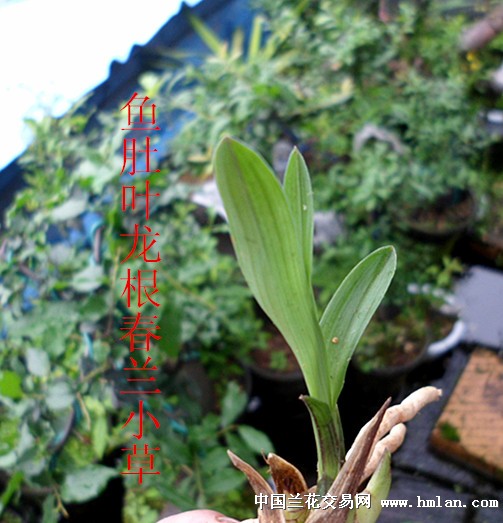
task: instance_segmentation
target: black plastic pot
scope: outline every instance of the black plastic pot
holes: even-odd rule
[[[252,389],[250,405],[244,421],[265,432],[271,439],[274,445],[276,453],[296,466],[308,477],[315,478],[316,454],[315,444],[309,412],[299,397],[308,392],[300,370],[287,373],[276,372],[269,369],[263,369],[255,365],[250,365],[249,370],[252,380]]]
[[[433,204],[430,207],[433,212],[438,214],[438,220],[434,221],[423,221],[421,217],[425,209],[429,208],[427,205],[418,207],[401,209],[394,214],[395,223],[398,227],[417,239],[436,243],[447,241],[465,232],[471,228],[477,219],[478,215],[478,205],[474,194],[469,191],[458,191],[454,190],[443,198],[440,198]],[[464,202],[469,207],[470,211],[468,216],[461,218],[457,218],[451,217],[447,223],[442,223],[442,219],[449,217],[449,210]]]
[[[466,263],[473,265],[484,265],[489,267],[498,268],[503,267],[503,233],[496,231],[482,236],[474,234],[469,235],[456,245],[454,254],[462,259]]]
[[[362,426],[370,420],[389,397],[396,401],[401,395],[405,385],[408,374],[418,366],[423,360],[419,359],[409,364],[399,367],[380,368],[370,372],[364,372],[352,361],[348,368],[345,384],[339,400],[339,406],[346,444],[348,449],[351,445]]]
[[[465,327],[461,319],[453,322],[451,330],[444,338],[433,342],[431,331],[427,329],[423,348],[416,356],[406,363],[401,365],[380,367],[365,371],[359,366],[355,357],[351,360],[346,376],[346,382],[339,400],[339,406],[345,434],[346,445],[350,445],[362,426],[372,418],[386,400],[390,397],[395,402],[402,399],[407,388],[409,376],[424,364],[440,357],[462,342]]]

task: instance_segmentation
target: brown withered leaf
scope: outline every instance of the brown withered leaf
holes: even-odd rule
[[[301,494],[307,491],[308,488],[303,476],[299,470],[293,465],[276,454],[270,453],[268,456],[266,461],[270,468],[272,478],[274,482],[278,494]]]
[[[309,510],[305,503],[304,497],[302,497],[302,501],[299,505],[298,498],[290,504],[290,500],[298,495],[303,495],[309,490],[302,474],[296,467],[276,454],[270,453],[266,460],[270,468],[271,475],[275,485],[277,493],[286,495],[286,509],[284,509],[284,516],[287,523],[304,523],[309,515]]]
[[[268,495],[268,500],[273,492],[272,489],[263,477],[251,466],[229,450],[227,452],[234,466],[246,475],[252,488],[257,495],[261,494]],[[274,510],[265,505],[263,509],[259,511],[258,518],[259,523],[286,523],[283,512],[280,510]]]

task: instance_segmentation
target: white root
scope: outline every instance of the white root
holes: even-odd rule
[[[379,427],[368,462],[365,469],[362,481],[371,475],[375,470],[386,448],[391,452],[396,451],[403,442],[405,435],[405,428],[404,423],[411,420],[423,408],[428,404],[433,402],[439,400],[442,394],[441,390],[432,386],[426,386],[417,390],[404,399],[401,404],[394,406],[388,408]],[[368,425],[368,422],[360,431],[346,457],[346,460],[353,450],[360,444],[365,429]],[[393,431],[393,427],[400,427],[400,425],[404,428],[397,428]],[[390,434],[384,438],[388,433]]]
[[[407,397],[398,405],[390,407],[386,412],[377,434],[377,439],[380,439],[391,430],[392,427],[400,423],[405,423],[415,417],[417,413],[421,410],[428,404],[439,400],[442,394],[441,390],[432,386],[427,386],[419,389],[414,392]]]
[[[379,465],[385,452],[393,453],[402,445],[406,432],[405,423],[415,417],[418,412],[428,404],[440,399],[442,391],[432,386],[428,386],[419,389],[411,394],[398,405],[390,407],[385,412],[376,434],[367,462],[359,482],[360,484],[372,475]],[[269,494],[272,492],[269,486],[261,476],[247,464],[229,452],[231,459],[235,466],[246,474],[255,491]],[[244,520],[240,523],[264,523],[285,521],[283,514],[261,512],[258,518]],[[369,440],[365,441],[367,429],[373,421],[369,421],[360,431],[346,457],[346,461],[351,453],[368,445]],[[289,466],[285,469],[283,461],[274,456],[270,455],[268,460],[276,459],[273,464],[278,467],[278,476],[284,474],[292,481],[291,471],[294,467],[285,462]],[[304,489],[304,482],[302,478],[302,489]],[[227,520],[222,517],[222,523]],[[287,475],[284,470],[290,471]],[[294,473],[293,478],[298,477]]]
[[[371,455],[367,462],[360,481],[363,482],[373,474],[377,468],[385,452],[388,451],[391,453],[395,452],[403,443],[406,433],[406,427],[403,423],[399,423],[390,430],[389,434],[376,443]]]

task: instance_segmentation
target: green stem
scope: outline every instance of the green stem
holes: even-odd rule
[[[194,475],[197,489],[199,493],[199,498],[198,502],[199,506],[203,507],[207,506],[206,496],[202,479],[199,459],[196,454],[194,457]]]
[[[182,284],[172,276],[168,273],[164,273],[163,276],[173,287],[182,293],[189,296],[198,302],[206,307],[211,311],[214,312],[217,310],[217,306],[214,304],[209,302]]]
[[[317,448],[318,470],[317,493],[321,495],[326,494],[341,468],[345,453],[342,429],[338,408],[332,409],[324,402],[308,396],[301,396],[302,401],[304,402],[310,413]]]
[[[97,376],[104,373],[112,367],[110,363],[104,363],[104,364],[94,369],[82,378],[80,383],[83,384],[88,382],[92,380]]]

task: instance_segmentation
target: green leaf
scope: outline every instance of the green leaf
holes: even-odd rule
[[[237,58],[242,57],[244,49],[244,33],[240,27],[233,32],[232,39],[230,49],[230,57],[233,59]]]
[[[318,458],[318,470],[317,493],[321,495],[325,495],[338,473],[341,465],[343,463],[345,454],[343,434],[340,430],[340,423],[334,422],[335,417],[327,404],[308,396],[301,396],[301,400],[304,402],[308,409],[311,417],[316,442]]]
[[[256,455],[238,434],[228,431],[225,434],[225,444],[227,448],[231,450],[235,453],[238,453],[241,458],[245,459],[249,462],[254,462]]]
[[[314,226],[313,217],[314,213],[313,208],[313,197],[311,184],[308,169],[304,160],[299,151],[295,148],[290,155],[287,167],[285,173],[284,186],[284,190],[290,209],[294,223],[297,237],[301,243],[301,247],[304,259],[307,281],[311,281],[313,250],[313,234]]]
[[[94,323],[92,322],[97,322],[106,315],[111,308],[105,299],[104,296],[96,294],[92,294],[83,301],[78,303],[78,308],[79,320]]]
[[[22,484],[24,476],[22,472],[16,471],[10,478],[0,498],[0,517],[10,501],[12,497],[20,488]]]
[[[65,382],[58,382],[50,385],[48,391],[46,398],[46,403],[50,410],[61,410],[69,407],[74,401],[75,397],[71,388],[69,384]]]
[[[5,455],[10,452],[15,448],[20,437],[19,430],[19,420],[14,418],[7,418],[4,414],[0,419],[0,456]]]
[[[92,435],[92,444],[94,453],[97,458],[100,459],[102,458],[106,450],[109,438],[109,433],[107,421],[105,415],[101,415],[93,420],[91,435]]]
[[[71,324],[64,325],[62,324],[59,326],[51,324],[49,319],[46,324],[46,327],[41,337],[40,345],[44,347],[48,354],[52,358],[56,358],[64,354],[67,349],[67,340],[65,337],[66,333],[64,328]]]
[[[304,258],[289,204],[279,182],[270,168],[260,156],[241,143],[229,138],[223,138],[216,151],[215,158],[216,180],[225,208],[239,264],[251,291],[264,311],[276,325],[292,349],[302,369],[311,396],[325,401],[329,400],[329,387],[323,339],[318,324],[312,289],[306,274]]]
[[[50,214],[52,220],[57,222],[71,219],[75,218],[81,214],[86,210],[87,204],[86,199],[73,198],[68,200],[59,206],[53,209]]]
[[[162,308],[158,324],[162,338],[159,345],[168,357],[177,358],[181,349],[182,343],[182,322],[183,316],[181,308],[175,304],[175,300],[170,300],[168,299]]]
[[[320,326],[326,343],[331,385],[331,408],[335,405],[343,386],[345,374],[350,360],[360,338],[388,288],[396,268],[396,254],[394,249],[388,246],[376,250],[355,266],[338,288],[328,305],[320,321]]]
[[[48,357],[47,353],[42,350],[34,348],[28,348],[26,356],[26,362],[28,370],[30,373],[36,376],[45,376],[49,373],[50,369],[49,357]]]
[[[54,495],[48,495],[45,499],[42,505],[42,510],[43,514],[41,523],[58,523],[59,517],[59,513],[57,509],[57,503]]]
[[[67,503],[76,502],[83,502],[93,498],[102,492],[111,478],[118,476],[118,472],[112,468],[99,465],[89,465],[79,470],[66,474],[63,485],[62,484],[61,494],[63,501]]]
[[[266,434],[252,427],[245,425],[241,425],[237,428],[238,433],[245,442],[252,450],[258,454],[267,454],[274,451],[274,448],[272,443]]]
[[[252,25],[248,50],[248,59],[251,60],[255,59],[259,54],[262,41],[263,32],[262,27],[264,21],[263,17],[259,16],[255,16],[253,20]]]
[[[381,511],[381,500],[386,499],[389,494],[391,483],[391,454],[386,452],[376,470],[369,481],[364,493],[370,493],[371,498],[370,503],[371,509],[363,506],[356,509],[357,519],[358,523],[375,523],[377,520]]]
[[[211,478],[212,480],[205,484],[205,492],[208,496],[212,496],[216,494],[223,493],[227,494],[232,490],[240,488],[243,484],[245,480],[244,476],[240,471],[229,468],[220,471],[216,476]]]
[[[205,474],[210,474],[217,473],[229,465],[229,459],[226,452],[222,446],[219,446],[212,449],[206,454],[202,460],[202,467]]]
[[[40,451],[35,448],[33,448],[25,452],[22,458],[16,462],[16,467],[30,480],[38,476],[44,472],[42,471],[48,470],[49,462],[49,456],[43,456]]]
[[[439,426],[442,437],[447,440],[453,442],[460,442],[461,440],[458,428],[451,424],[452,423],[444,422]]]
[[[78,292],[90,292],[95,290],[99,288],[102,284],[104,274],[103,267],[99,265],[91,265],[75,274],[71,282],[71,286]]]
[[[9,370],[5,370],[0,372],[0,396],[4,396],[13,399],[19,399],[23,397],[23,392],[21,386],[21,377],[14,372]]]
[[[227,389],[222,401],[220,423],[222,427],[226,427],[235,421],[244,410],[247,402],[247,397],[245,392],[240,389],[239,385],[235,382],[230,382],[227,387]]]
[[[218,57],[222,59],[225,59],[227,55],[227,48],[225,43],[220,41],[219,37],[213,30],[197,17],[193,15],[188,15],[191,24],[195,31],[198,35],[203,41],[210,50]]]

